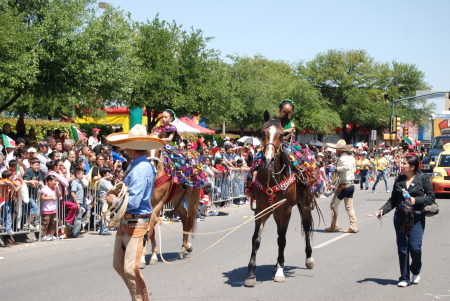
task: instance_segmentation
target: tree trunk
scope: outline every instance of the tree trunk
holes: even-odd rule
[[[23,93],[23,90],[19,90],[7,103],[1,106],[0,107],[0,113],[1,113],[12,105],[20,98]]]
[[[152,109],[148,106],[146,106],[147,115],[148,125],[147,131],[150,133],[153,128],[157,124],[159,120],[158,116],[158,112],[153,112],[153,115],[152,113]]]

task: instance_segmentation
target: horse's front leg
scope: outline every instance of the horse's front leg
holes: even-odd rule
[[[306,245],[305,249],[306,257],[305,264],[308,269],[313,269],[315,265],[315,264],[314,260],[312,256],[311,237],[313,228],[313,224],[312,211],[308,209],[303,209],[300,204],[298,204],[298,208],[302,219],[302,224],[303,230],[305,234],[305,243]]]
[[[261,235],[263,231],[265,223],[270,215],[268,214],[255,221],[255,228],[254,233],[252,237],[252,248],[250,260],[248,266],[248,272],[245,280],[244,285],[248,287],[253,287],[256,283],[256,277],[254,273],[256,266],[256,254],[260,246],[261,240]],[[256,209],[255,215],[260,212]]]
[[[291,215],[291,211],[292,207],[285,204],[275,211],[274,215],[277,225],[278,241],[277,239],[278,245],[278,252],[277,263],[275,267],[276,270],[274,280],[276,282],[285,282],[284,269],[284,262],[285,264],[284,252],[286,244],[286,235]]]

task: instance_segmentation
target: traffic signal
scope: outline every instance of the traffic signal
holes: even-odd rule
[[[408,137],[408,129],[409,128],[405,127],[403,132],[403,136],[406,137]]]
[[[401,118],[399,117],[395,117],[395,129],[396,127],[395,131],[397,131],[401,129]]]

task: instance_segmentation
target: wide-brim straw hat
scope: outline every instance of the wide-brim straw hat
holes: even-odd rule
[[[345,140],[341,139],[335,144],[333,143],[326,143],[328,147],[338,150],[347,151],[353,150],[354,146],[350,144],[346,144]]]
[[[122,132],[111,134],[106,137],[108,143],[117,146],[124,148],[136,150],[145,150],[158,149],[163,147],[167,143],[164,141],[156,137],[148,135],[145,125],[136,124],[128,133]]]

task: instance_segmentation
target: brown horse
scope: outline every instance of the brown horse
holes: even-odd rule
[[[172,178],[165,172],[164,165],[162,160],[161,151],[157,150],[152,150],[148,159],[152,162],[156,170],[156,176],[154,190],[151,202],[153,210],[150,220],[150,229],[148,234],[152,245],[150,264],[155,264],[159,261],[157,256],[158,250],[156,242],[154,228],[161,211],[164,205],[170,201],[173,205],[174,211],[177,212],[181,219],[184,233],[183,235],[182,246],[178,256],[181,260],[185,257],[185,252],[192,252],[193,248],[189,240],[189,233],[193,231],[196,224],[198,204],[200,197],[200,189],[192,189],[181,184],[173,183]],[[141,267],[143,268],[142,264],[145,260],[147,241],[144,246],[144,251],[141,260]],[[183,205],[186,198],[187,210]]]
[[[276,272],[274,281],[279,282],[285,281],[285,277],[283,272],[284,264],[284,251],[286,244],[286,234],[290,220],[292,207],[297,205],[302,221],[302,226],[305,236],[306,246],[305,250],[306,254],[306,267],[311,270],[314,266],[314,261],[312,257],[312,250],[310,241],[313,227],[313,220],[311,211],[315,205],[315,199],[308,187],[300,180],[286,153],[282,150],[283,134],[283,129],[288,121],[287,114],[281,119],[270,119],[267,110],[264,117],[265,122],[262,128],[263,142],[263,163],[256,169],[257,173],[254,177],[253,182],[255,187],[251,197],[256,200],[256,204],[255,215],[277,202],[286,199],[286,202],[279,206],[272,212],[255,221],[255,228],[252,240],[252,250],[250,260],[248,266],[248,272],[245,281],[245,286],[252,287],[256,284],[256,277],[254,273],[256,266],[256,254],[260,246],[261,238],[265,223],[272,213],[277,224],[278,240],[278,256],[276,266]]]

